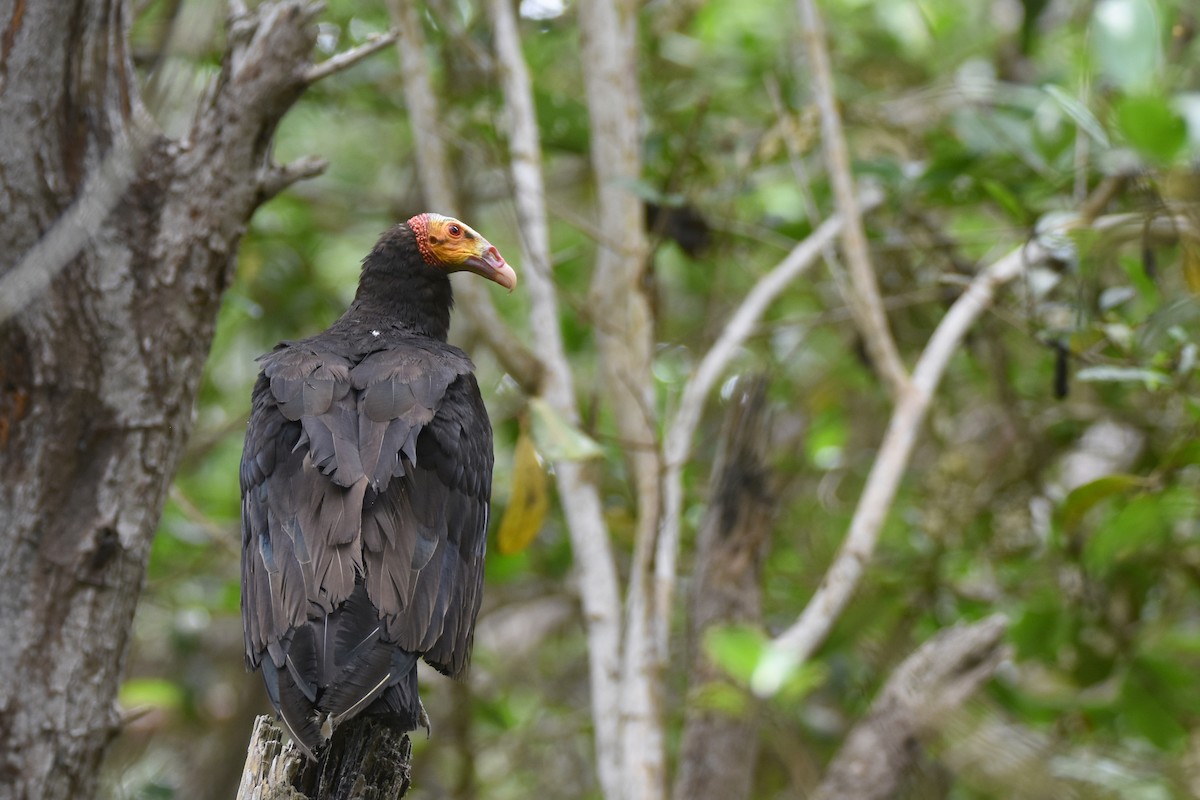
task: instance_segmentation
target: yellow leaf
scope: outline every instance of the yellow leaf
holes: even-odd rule
[[[542,526],[549,507],[549,499],[547,477],[539,461],[533,441],[527,429],[523,426],[515,447],[512,470],[511,495],[497,534],[497,550],[502,555],[516,554],[527,548],[536,537]]]
[[[1200,294],[1200,243],[1186,236],[1182,240],[1182,261],[1185,280],[1188,287],[1194,294]]]

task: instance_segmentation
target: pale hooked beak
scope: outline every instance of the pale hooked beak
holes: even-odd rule
[[[474,273],[497,283],[511,292],[517,284],[517,275],[500,254],[496,247],[483,240],[480,248],[481,252],[477,255],[469,256],[463,263],[463,269]]]

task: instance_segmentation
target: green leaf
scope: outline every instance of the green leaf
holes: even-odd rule
[[[689,700],[695,707],[719,713],[734,718],[743,716],[748,710],[750,698],[744,690],[725,682],[719,680],[707,682],[690,694]]]
[[[547,403],[540,398],[534,398],[529,401],[532,423],[531,430],[536,449],[551,462],[564,461],[580,461],[601,456],[604,450],[592,439],[572,425]]]
[[[1083,556],[1085,563],[1090,569],[1103,572],[1151,545],[1161,538],[1164,532],[1164,514],[1167,510],[1160,494],[1147,494],[1133,499],[1111,519],[1101,526],[1085,545]]]
[[[747,626],[733,625],[712,628],[704,636],[704,645],[706,654],[718,667],[743,684],[748,684],[757,666],[768,643],[767,637],[761,630]]]
[[[1188,131],[1186,122],[1165,97],[1154,95],[1136,95],[1119,98],[1115,104],[1117,126],[1130,144],[1144,156],[1158,163],[1171,163],[1183,150],[1187,144]]]
[[[1091,47],[1101,73],[1109,82],[1127,92],[1145,91],[1158,84],[1163,62],[1163,56],[1159,20],[1153,3],[1149,0],[1102,0],[1095,6],[1091,35]]]
[[[1112,474],[1079,486],[1070,492],[1061,504],[1059,511],[1060,525],[1065,532],[1075,528],[1092,508],[1101,502],[1112,497],[1125,494],[1145,486],[1145,480],[1139,476],[1123,474]]]
[[[1042,89],[1087,135],[1104,148],[1110,147],[1110,141],[1100,122],[1082,102],[1075,97],[1054,84],[1045,84]]]
[[[1173,705],[1169,705],[1161,692],[1161,687],[1155,685],[1154,677],[1135,665],[1122,684],[1120,701],[1125,722],[1132,730],[1161,749],[1181,747],[1188,737],[1188,731],[1178,720]]]
[[[806,455],[817,468],[824,470],[832,469],[842,465],[843,451],[849,436],[848,425],[840,409],[826,409],[812,421],[805,443]]]
[[[1160,371],[1140,368],[1109,366],[1096,366],[1082,369],[1076,373],[1075,379],[1084,382],[1141,382],[1148,388],[1156,388],[1167,385],[1170,381],[1170,376]]]
[[[981,178],[979,182],[984,191],[1006,211],[1013,219],[1024,223],[1028,221],[1029,215],[1019,199],[1009,188],[998,181],[988,178]]]
[[[144,706],[174,710],[183,706],[183,691],[180,686],[168,680],[157,678],[138,678],[126,681],[121,687],[119,693],[119,701],[122,706],[129,708]]]
[[[1054,659],[1071,636],[1071,622],[1057,595],[1042,592],[1029,601],[1010,629],[1009,637],[1016,647],[1019,657],[1023,659],[1035,658],[1053,663]]]
[[[1194,641],[1190,652],[1160,646],[1156,652],[1141,652],[1133,659],[1133,669],[1140,683],[1156,695],[1162,697],[1167,705],[1183,713],[1194,714],[1200,711],[1200,693],[1195,692],[1194,657],[1197,653]]]

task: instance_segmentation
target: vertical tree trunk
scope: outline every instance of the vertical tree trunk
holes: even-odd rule
[[[723,429],[719,451],[709,486],[709,503],[698,534],[695,572],[689,596],[689,638],[691,653],[689,693],[721,678],[719,671],[704,654],[703,639],[709,629],[719,624],[754,623],[761,619],[761,572],[776,508],[774,482],[767,461],[772,440],[766,405],[766,381],[760,377],[739,385]],[[733,717],[689,703],[680,749],[679,769],[673,795],[676,800],[737,800],[750,797],[758,746],[756,724],[752,716]]]
[[[299,2],[270,3],[231,23],[222,75],[206,96],[186,141],[175,142],[156,133],[143,110],[126,44],[130,13],[122,0],[45,1],[0,0],[0,527],[0,730],[0,786],[4,797],[71,798],[95,796],[98,764],[119,723],[114,701],[153,531],[190,426],[192,408],[222,291],[231,278],[237,241],[250,214],[268,196],[311,171],[273,168],[266,157],[274,125],[306,85],[313,9]]]

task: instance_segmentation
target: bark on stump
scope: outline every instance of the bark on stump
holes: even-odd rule
[[[283,730],[268,716],[259,716],[255,723],[237,800],[392,800],[403,797],[410,786],[411,742],[407,734],[395,730],[377,717],[362,717],[351,720],[340,727],[318,761],[311,761],[290,741],[285,742]]]

